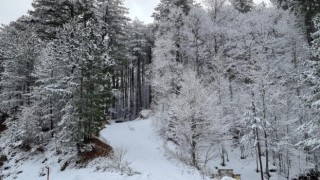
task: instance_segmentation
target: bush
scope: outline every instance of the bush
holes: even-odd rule
[[[4,164],[8,159],[6,158],[8,157],[4,155],[0,155],[0,167],[4,165]]]
[[[112,151],[113,153],[113,148],[109,145],[103,142],[97,138],[92,138],[87,142],[89,143],[81,146],[81,148],[79,144],[78,146],[79,150],[79,158],[80,158],[79,162],[82,163],[87,163],[87,162],[99,157],[105,157],[111,155]],[[84,152],[83,150],[84,148]]]
[[[308,170],[305,174],[298,175],[300,176],[297,178],[292,179],[294,180],[315,180],[319,179],[320,175],[320,172],[316,170],[312,169]]]

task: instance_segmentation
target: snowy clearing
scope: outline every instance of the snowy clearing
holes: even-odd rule
[[[133,179],[150,180],[161,180],[165,179],[176,180],[198,180],[202,178],[197,170],[187,166],[182,165],[173,161],[168,160],[165,154],[163,147],[163,140],[153,131],[152,122],[149,118],[149,120],[143,120],[130,122],[128,123],[114,124],[105,129],[101,131],[101,135],[112,147],[117,148],[126,148],[128,151],[125,158],[130,164],[134,171],[137,171],[141,173],[140,175],[134,175],[137,177],[132,177]]]

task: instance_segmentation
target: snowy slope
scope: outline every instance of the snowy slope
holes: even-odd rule
[[[198,171],[187,166],[168,160],[164,152],[162,140],[156,134],[153,130],[151,120],[141,120],[127,123],[115,124],[101,131],[101,135],[111,146],[121,148],[127,148],[126,160],[130,162],[130,166],[136,171],[140,172],[142,175],[134,175],[140,177],[137,179],[146,180],[165,180],[163,179],[172,180],[198,180],[202,179],[202,178]]]
[[[198,170],[177,161],[166,156],[164,145],[162,140],[153,129],[152,120],[147,120],[139,120],[118,124],[107,125],[109,126],[100,132],[101,138],[113,147],[117,152],[117,149],[127,149],[123,161],[127,161],[134,172],[131,176],[114,170],[109,170],[105,172],[97,171],[95,167],[106,164],[108,160],[98,160],[92,165],[87,168],[80,169],[68,168],[62,172],[60,170],[62,164],[57,162],[58,158],[48,152],[38,157],[17,163],[12,161],[4,166],[12,168],[0,171],[1,174],[12,174],[3,180],[17,179],[18,180],[45,180],[46,176],[39,177],[40,172],[46,174],[46,167],[50,167],[50,180],[203,180],[208,180],[209,178],[201,176]],[[220,166],[221,159],[217,156],[209,165],[213,170],[212,174],[217,172],[216,166],[220,169],[234,169],[234,173],[240,173],[243,180],[255,180],[260,179],[259,173],[255,173],[255,157],[249,157],[244,160],[239,159],[240,155],[237,149],[227,148],[230,160],[225,167]],[[272,180],[281,180],[284,178],[273,174]],[[49,161],[42,163],[45,158]]]
[[[50,180],[199,180],[204,179],[199,173],[198,171],[192,168],[170,160],[166,158],[162,144],[162,140],[156,134],[153,130],[151,120],[142,120],[119,124],[114,124],[101,131],[101,138],[105,140],[116,149],[119,148],[126,148],[128,151],[124,158],[128,162],[130,167],[136,172],[134,175],[128,175],[122,174],[116,171],[112,172],[97,172],[94,166],[82,169],[71,169],[69,168],[62,172],[60,170],[61,164],[57,163],[58,158],[48,152],[38,157],[17,163],[13,160],[4,166],[12,168],[0,171],[0,173],[7,174],[12,174],[3,180],[10,180],[14,179],[19,180],[42,180],[46,179],[46,176],[39,177],[40,172],[46,174],[46,167],[50,167]],[[41,162],[47,157],[47,162],[43,163]],[[105,161],[98,162],[98,165],[105,163]]]
[[[163,145],[163,140],[156,134],[152,125],[152,120],[140,120],[118,124],[114,124],[101,131],[101,136],[107,143],[116,148],[126,148],[128,151],[125,158],[133,169],[141,173],[141,175],[134,175],[141,177],[137,179],[146,180],[199,180],[203,179],[197,170],[178,162],[174,159],[170,159],[165,155],[165,151]],[[213,167],[217,167],[220,169],[233,169],[234,173],[241,174],[242,180],[256,180],[260,179],[260,173],[256,173],[255,170],[256,164],[255,157],[249,157],[246,159],[240,159],[240,151],[231,147],[226,147],[229,155],[229,160],[224,167],[220,165],[221,160],[220,157],[216,157],[211,164],[211,168],[214,169],[213,173],[217,173],[217,170]],[[283,179],[275,174],[272,174],[272,180],[280,180]],[[226,177],[225,179],[231,179]]]

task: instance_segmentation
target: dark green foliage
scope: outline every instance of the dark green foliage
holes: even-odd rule
[[[81,94],[81,98],[77,104],[79,112],[80,126],[83,127],[82,133],[82,137],[85,139],[83,140],[90,139],[92,135],[98,135],[99,131],[103,128],[106,121],[106,110],[109,104],[111,104],[111,99],[112,95],[111,90],[111,83],[104,80],[100,77],[88,77],[84,80],[83,91]]]
[[[99,131],[105,126],[103,126],[106,122],[106,110],[110,107],[112,98],[113,96],[112,92],[111,79],[111,69],[110,64],[106,63],[109,59],[104,52],[106,48],[103,43],[99,43],[101,38],[100,36],[95,36],[92,28],[88,28],[91,33],[87,36],[88,40],[86,46],[88,46],[88,52],[84,54],[83,59],[87,60],[81,66],[81,86],[79,90],[79,94],[80,98],[76,104],[77,106],[79,117],[79,125],[81,130],[82,136],[84,140],[90,139],[92,135],[98,135]]]
[[[307,41],[308,39],[308,43],[311,47],[311,43],[313,39],[312,37],[312,33],[316,32],[315,26],[313,22],[313,18],[320,12],[320,1],[318,0],[272,0],[272,2],[276,4],[279,7],[285,9],[289,9],[292,11],[297,15],[303,17],[305,26]]]
[[[35,0],[32,4],[34,10],[29,12],[32,17],[31,23],[35,23],[40,25],[38,29],[36,30],[39,36],[40,37],[44,39],[53,39],[57,36],[56,35],[57,28],[61,28],[64,24],[71,20],[75,15],[75,9],[74,4],[67,0],[60,1],[42,0]]]
[[[4,67],[6,79],[1,81],[2,96],[9,99],[1,99],[1,103],[7,102],[17,108],[24,105],[19,112],[14,112],[17,119],[8,126],[9,130],[24,129],[16,133],[17,139],[38,144],[48,142],[53,138],[70,145],[90,139],[92,135],[97,135],[108,119],[107,111],[112,103],[113,96],[112,89],[112,77],[116,73],[115,69],[127,61],[127,50],[125,44],[126,27],[129,19],[124,16],[127,10],[123,6],[123,0],[110,1],[106,0],[78,0],[74,1],[66,0],[53,1],[45,0],[35,0],[33,4],[34,10],[27,16],[3,28],[0,35],[0,59],[6,62],[0,64]],[[12,103],[13,97],[16,102]]]
[[[246,13],[252,10],[253,6],[254,5],[253,0],[232,0],[232,3],[235,9],[242,13]]]
[[[129,19],[124,15],[128,13],[128,9],[123,6],[123,0],[97,0],[98,10],[97,8],[98,13],[97,14],[101,28],[101,37],[103,40],[107,34],[108,36],[108,49],[110,57],[113,60],[118,64],[123,64],[126,59],[125,46],[127,30],[126,29]]]
[[[32,18],[30,21],[30,23],[38,25],[36,31],[40,38],[44,39],[49,40],[55,39],[58,31],[65,24],[69,22],[74,18],[78,18],[79,22],[85,22],[89,19],[93,17],[93,13],[92,10],[94,6],[95,1],[89,0],[75,0],[77,1],[63,0],[56,1],[48,0],[35,0],[32,4],[34,10],[28,12]]]
[[[270,0],[274,3],[279,7],[280,7],[286,10],[286,9],[290,9],[296,12],[297,13],[307,14],[314,17],[319,11],[320,9],[320,2],[317,0]]]

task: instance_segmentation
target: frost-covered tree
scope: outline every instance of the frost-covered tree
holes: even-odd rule
[[[78,59],[79,55],[75,53],[76,44],[77,41],[73,40],[67,42],[66,40],[70,38],[70,35],[81,29],[79,26],[76,31],[73,26],[68,24],[60,32],[56,40],[48,44],[39,57],[35,72],[36,82],[37,86],[32,93],[34,100],[33,106],[28,110],[24,110],[31,112],[23,115],[21,119],[26,120],[30,114],[34,115],[33,119],[35,123],[39,124],[46,142],[60,133],[73,133],[76,127],[75,118],[76,113],[75,108],[75,104],[70,108],[65,109],[67,104],[71,99],[80,83],[79,77],[80,79],[79,71],[75,71],[79,63]],[[73,126],[68,125],[65,123],[73,124]],[[74,100],[79,97],[75,95]],[[68,136],[67,140],[71,140]],[[74,115],[69,113],[74,112]],[[73,45],[75,48],[71,48]],[[35,136],[34,139],[38,139]]]
[[[245,19],[253,26],[247,31],[242,31],[247,33],[244,38],[249,43],[240,44],[244,51],[237,51],[241,53],[234,55],[240,62],[236,66],[232,67],[233,71],[240,73],[236,79],[237,82],[239,77],[243,76],[245,84],[251,84],[255,92],[257,98],[256,105],[260,110],[259,114],[262,122],[270,122],[268,123],[262,123],[262,129],[260,134],[263,135],[262,149],[265,149],[266,159],[270,159],[269,155],[271,155],[272,149],[278,149],[279,156],[283,155],[285,151],[284,146],[278,147],[277,143],[281,144],[287,135],[293,137],[295,136],[286,134],[288,124],[292,130],[297,127],[296,123],[304,109],[299,107],[299,104],[303,103],[300,98],[299,90],[304,91],[297,82],[299,75],[303,68],[301,58],[308,57],[302,48],[303,44],[297,47],[297,43],[303,42],[303,37],[300,30],[295,28],[296,26],[293,14],[281,10],[265,8],[250,12],[251,16]],[[285,143],[294,143],[294,138],[285,141]],[[282,112],[288,112],[286,117]],[[266,161],[266,168],[270,165]],[[287,160],[280,160],[284,162],[287,164]],[[272,124],[268,129],[267,124]],[[283,172],[287,173],[287,169]],[[279,66],[280,62],[283,65]]]
[[[253,92],[252,93],[252,103],[250,109],[246,114],[246,119],[245,119],[247,124],[246,124],[248,129],[248,133],[244,135],[242,141],[251,141],[252,143],[252,145],[255,149],[257,157],[256,163],[257,162],[256,172],[260,172],[261,178],[261,180],[265,179],[264,178],[263,172],[262,157],[261,139],[259,131],[260,130],[264,129],[263,128],[261,121],[257,114],[257,109],[255,101],[255,96]],[[260,167],[260,171],[259,169]]]
[[[206,8],[210,11],[207,11],[210,13],[210,17],[215,21],[217,18],[217,17],[221,11],[222,11],[224,6],[226,5],[227,1],[228,0],[203,0],[203,3],[205,7]]]
[[[15,113],[20,111],[22,106],[27,106],[31,104],[31,100],[29,94],[33,85],[35,80],[32,75],[34,68],[34,62],[36,58],[39,53],[39,43],[37,38],[31,26],[24,22],[28,20],[28,17],[21,17],[18,21],[14,22],[7,26],[3,27],[1,34],[0,42],[1,50],[1,56],[4,57],[4,61],[2,62],[3,70],[0,84],[1,88],[1,112],[11,114],[9,115],[15,116]]]
[[[182,54],[183,64],[191,68],[196,71],[199,76],[204,75],[205,63],[208,56],[207,49],[205,45],[206,34],[207,26],[203,22],[211,23],[209,19],[206,12],[201,8],[197,6],[192,6],[189,12],[188,16],[185,17],[183,25],[181,29],[181,50]]]
[[[189,158],[191,164],[196,167],[200,168],[204,160],[202,154],[204,152],[210,147],[210,139],[215,135],[216,135],[222,132],[218,130],[220,124],[212,120],[212,116],[210,108],[212,107],[212,103],[210,89],[204,86],[194,71],[189,69],[182,74],[182,80],[180,84],[181,87],[178,94],[171,100],[170,106],[168,113],[171,121],[167,122],[167,137],[176,144],[180,151],[186,154]]]
[[[179,76],[182,70],[182,65],[184,61],[182,51],[181,45],[182,41],[182,35],[181,33],[185,14],[183,10],[180,6],[173,6],[172,2],[166,1],[162,1],[158,6],[154,15],[156,20],[155,47],[153,51],[152,75],[153,81],[152,80],[153,87],[154,99],[157,104],[161,104],[160,100],[164,100],[164,97],[177,93],[178,89]]]

